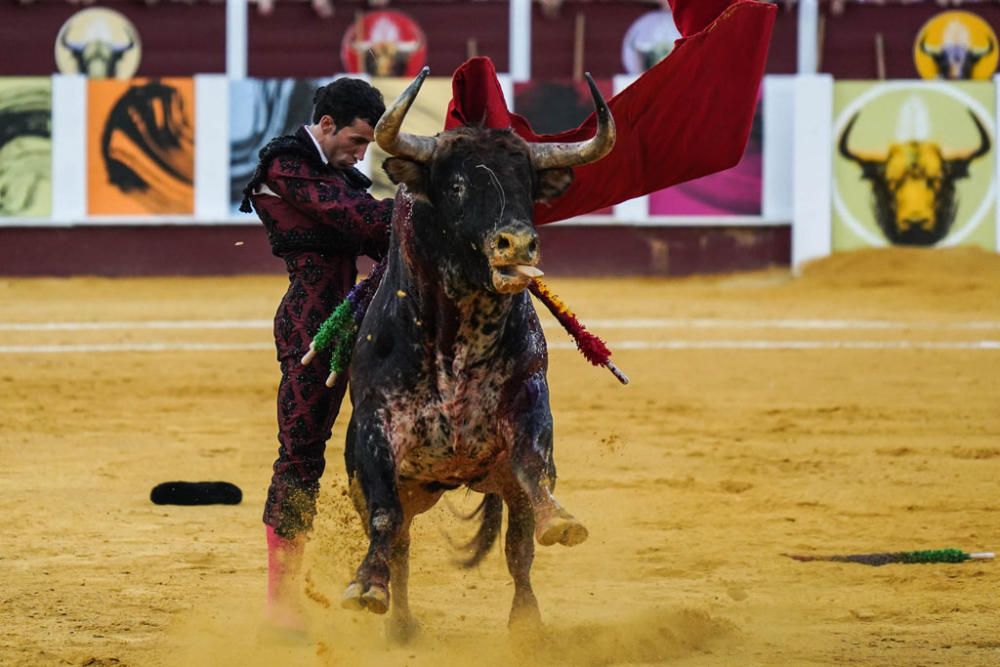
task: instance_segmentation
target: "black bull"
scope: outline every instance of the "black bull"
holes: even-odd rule
[[[416,627],[406,602],[411,519],[433,506],[446,490],[464,486],[484,494],[479,532],[468,546],[470,567],[484,557],[499,534],[503,502],[510,512],[504,550],[515,586],[510,624],[535,624],[541,619],[529,576],[534,551],[533,536],[542,544],[576,545],[587,537],[586,528],[558,504],[552,494],[556,481],[545,340],[526,288],[538,271],[539,247],[532,221],[532,202],[558,197],[572,181],[571,167],[600,159],[614,146],[614,126],[607,108],[591,81],[599,118],[596,137],[580,144],[528,145],[511,131],[463,127],[429,138],[402,133],[398,129],[426,74],[426,70],[405,91],[376,126],[376,141],[392,156],[383,165],[393,181],[400,184],[386,272],[361,326],[350,369],[351,396],[354,408],[347,435],[345,455],[352,497],[366,527],[371,545],[342,601],[345,607],[386,613],[392,591],[390,635],[405,640]]]

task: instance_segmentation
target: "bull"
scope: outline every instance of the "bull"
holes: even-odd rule
[[[402,133],[399,128],[427,73],[426,67],[376,125],[375,140],[390,156],[382,165],[394,183],[400,184],[385,275],[361,324],[349,371],[353,412],[347,431],[345,457],[352,498],[366,528],[370,547],[342,597],[342,606],[383,614],[390,610],[389,636],[404,641],[418,628],[409,611],[407,590],[410,525],[415,516],[431,508],[446,491],[463,487],[485,494],[478,510],[481,525],[469,546],[468,567],[484,558],[499,534],[504,502],[509,514],[504,553],[515,586],[508,625],[528,628],[541,622],[530,580],[535,538],[541,545],[576,545],[587,539],[587,528],[560,505],[554,496],[553,424],[549,401],[546,342],[526,289],[539,272],[540,249],[532,218],[533,204],[562,195],[573,179],[572,167],[599,160],[613,148],[616,130],[608,108],[588,75],[598,117],[596,136],[586,142],[567,144],[528,144],[511,131],[465,126],[430,137]]]
[[[940,79],[953,80],[971,80],[974,69],[983,58],[991,54],[996,48],[993,38],[989,35],[987,46],[979,49],[973,49],[969,43],[968,30],[960,24],[956,24],[961,28],[946,34],[946,40],[938,47],[929,47],[926,42],[926,37],[922,37],[919,44],[920,51],[932,59]]]
[[[852,117],[842,134],[839,143],[839,154],[862,167],[862,178],[871,182],[873,211],[877,224],[889,241],[894,244],[924,246],[934,245],[947,235],[955,219],[957,208],[956,181],[969,177],[969,167],[973,161],[987,154],[991,147],[989,134],[976,115],[970,109],[969,113],[978,131],[980,139],[978,148],[962,152],[946,154],[938,144],[930,141],[908,141],[891,144],[885,152],[880,154],[865,154],[852,150],[849,146],[851,132],[861,112]]]

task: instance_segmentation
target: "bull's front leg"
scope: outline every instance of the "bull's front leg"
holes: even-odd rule
[[[553,456],[553,427],[547,382],[543,373],[539,372],[529,378],[522,386],[513,403],[511,414],[513,437],[511,460],[514,475],[527,495],[533,512],[536,538],[541,545],[546,546],[558,543],[568,546],[574,546],[586,540],[588,532],[585,526],[562,507],[553,495],[556,478],[556,471]]]
[[[355,577],[343,594],[342,607],[354,609],[365,609],[378,614],[385,614],[389,607],[390,562],[403,522],[403,514],[396,485],[394,465],[389,442],[384,432],[382,423],[370,411],[360,410],[353,415],[350,431],[355,440],[347,446],[353,457],[353,484],[359,485],[363,495],[366,512],[362,512],[362,518],[367,520],[367,530],[370,544],[366,555],[358,569]]]
[[[513,481],[504,492],[504,498],[508,507],[509,515],[505,546],[505,553],[508,569],[514,581],[515,590],[508,625],[512,631],[533,630],[542,624],[537,599],[533,592],[530,579],[530,572],[534,556],[534,546],[532,536],[534,525],[534,516],[530,500],[518,481]]]

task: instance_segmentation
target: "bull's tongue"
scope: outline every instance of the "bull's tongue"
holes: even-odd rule
[[[527,265],[515,265],[513,267],[514,271],[530,278],[535,278],[543,276],[544,274],[541,270],[536,267]]]

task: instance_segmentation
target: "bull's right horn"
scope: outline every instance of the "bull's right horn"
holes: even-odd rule
[[[990,150],[992,144],[989,133],[975,113],[970,109],[966,109],[975,125],[979,135],[979,146],[975,149],[968,151],[963,154],[945,156],[949,162],[961,164],[967,166],[973,161],[987,154]]]
[[[539,169],[562,168],[578,166],[597,161],[610,153],[614,146],[616,138],[616,130],[613,117],[591,76],[587,72],[586,77],[596,107],[597,125],[595,136],[587,141],[571,143],[543,143],[531,144],[535,167]]]
[[[429,161],[434,151],[436,144],[433,138],[405,133],[400,131],[404,119],[429,71],[429,67],[425,66],[414,80],[382,115],[374,130],[374,136],[377,143],[382,149],[391,155],[410,159],[417,162],[425,163]]]

